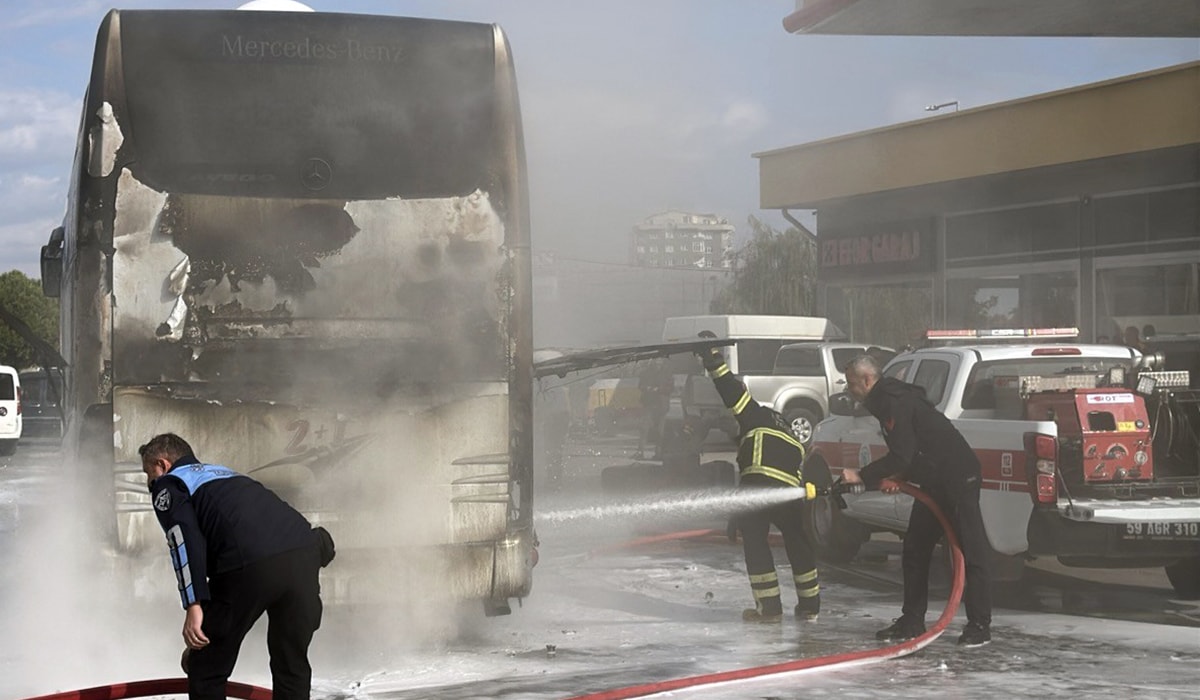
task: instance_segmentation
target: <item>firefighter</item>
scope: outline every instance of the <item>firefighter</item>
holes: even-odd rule
[[[893,378],[880,376],[880,365],[868,354],[854,359],[846,368],[847,391],[879,420],[889,452],[859,470],[843,469],[843,481],[890,493],[899,492],[898,479],[917,482],[952,522],[962,547],[966,567],[965,604],[968,621],[957,643],[966,647],[980,646],[990,641],[991,603],[989,561],[991,556],[980,509],[981,466],[974,451],[954,425],[927,400],[923,388]],[[902,550],[904,600],[901,616],[875,636],[883,642],[914,638],[925,632],[924,618],[927,609],[929,573],[933,550],[943,532],[931,510],[920,501],[914,501]]]
[[[770,526],[774,524],[782,534],[799,602],[793,610],[797,619],[815,620],[819,614],[820,600],[816,559],[802,532],[802,511],[808,492],[799,475],[804,455],[803,448],[790,432],[781,415],[755,401],[743,383],[731,372],[719,350],[714,348],[698,354],[726,406],[733,410],[739,428],[737,460],[740,489],[783,488],[798,490],[795,499],[754,511],[737,515],[730,523],[731,540],[741,530],[748,575],[756,608],[743,610],[743,619],[750,622],[779,622],[782,618],[781,589],[768,538]],[[716,337],[702,333],[700,337]]]
[[[309,699],[312,679],[307,649],[323,615],[317,571],[333,558],[333,542],[323,528],[314,529],[302,515],[257,481],[221,466],[203,464],[194,456],[191,446],[179,436],[169,433],[156,436],[138,449],[157,518],[166,533],[185,616],[182,635],[187,648],[182,663],[188,676],[189,698],[225,698],[225,683],[233,670],[243,638],[265,610],[269,620],[267,637],[274,699]]]

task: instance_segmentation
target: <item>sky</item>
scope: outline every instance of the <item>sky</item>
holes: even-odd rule
[[[630,228],[644,217],[670,209],[719,214],[745,232],[747,216],[756,216],[781,229],[785,224],[777,212],[759,210],[757,162],[752,153],[931,116],[924,105],[957,100],[964,109],[1200,59],[1200,42],[1194,39],[825,37],[789,35],[781,20],[796,7],[793,0],[610,0],[603,2],[540,0],[310,0],[316,10],[438,18],[497,23],[507,32],[515,58],[525,133],[535,251],[554,251],[567,258],[625,262]],[[111,4],[97,0],[0,0],[0,273],[14,268],[36,278],[40,247],[62,219],[79,118],[97,27]],[[233,9],[241,0],[129,0],[121,9]]]

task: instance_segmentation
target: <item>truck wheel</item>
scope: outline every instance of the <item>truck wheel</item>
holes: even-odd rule
[[[816,425],[820,420],[819,416],[808,408],[797,407],[785,409],[783,416],[797,440],[807,449],[812,441]]]
[[[819,557],[830,562],[839,563],[849,562],[856,556],[862,544],[869,539],[870,533],[863,525],[845,516],[833,497],[823,496],[805,504],[803,522],[804,533]],[[832,477],[827,465],[818,454],[805,461],[802,478],[820,488],[826,487],[832,483]]]
[[[1176,593],[1180,598],[1189,600],[1200,599],[1200,556],[1182,559],[1171,565],[1165,567],[1166,574]]]

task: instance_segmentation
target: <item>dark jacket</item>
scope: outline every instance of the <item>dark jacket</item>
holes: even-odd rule
[[[879,420],[889,452],[862,469],[860,475],[868,489],[876,489],[883,478],[899,478],[929,487],[953,487],[980,482],[980,465],[977,456],[954,425],[927,400],[923,388],[889,377],[881,377],[872,388],[865,400],[865,407]]]
[[[750,482],[776,483],[780,485],[801,486],[800,470],[804,457],[804,449],[791,433],[779,414],[754,400],[745,386],[723,363],[710,371],[715,385],[725,405],[732,410],[739,425],[739,442],[737,461],[741,478],[751,477]]]
[[[247,565],[287,551],[316,545],[316,539],[308,520],[259,482],[221,466],[204,464],[190,456],[177,460],[168,472],[150,484],[153,508],[166,535],[178,581],[183,607],[209,598],[208,577],[243,568]]]

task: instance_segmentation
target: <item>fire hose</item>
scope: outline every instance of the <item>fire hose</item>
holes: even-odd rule
[[[898,484],[903,492],[919,500],[928,507],[942,525],[951,554],[952,582],[949,598],[941,615],[933,626],[920,636],[881,648],[799,659],[792,661],[642,684],[576,696],[567,700],[616,700],[641,697],[677,690],[815,670],[843,669],[891,660],[912,654],[930,644],[942,634],[956,613],[964,589],[964,562],[962,552],[953,528],[931,497],[913,486],[902,482]],[[697,530],[643,538],[632,542],[640,545],[673,539],[688,539],[715,534],[714,530]],[[839,494],[826,489],[823,494],[840,498]]]
[[[182,677],[129,682],[39,696],[27,700],[117,700],[125,698],[136,698],[160,695],[188,695],[188,680]],[[244,700],[271,700],[273,694],[269,689],[241,683],[226,682],[226,697]]]

